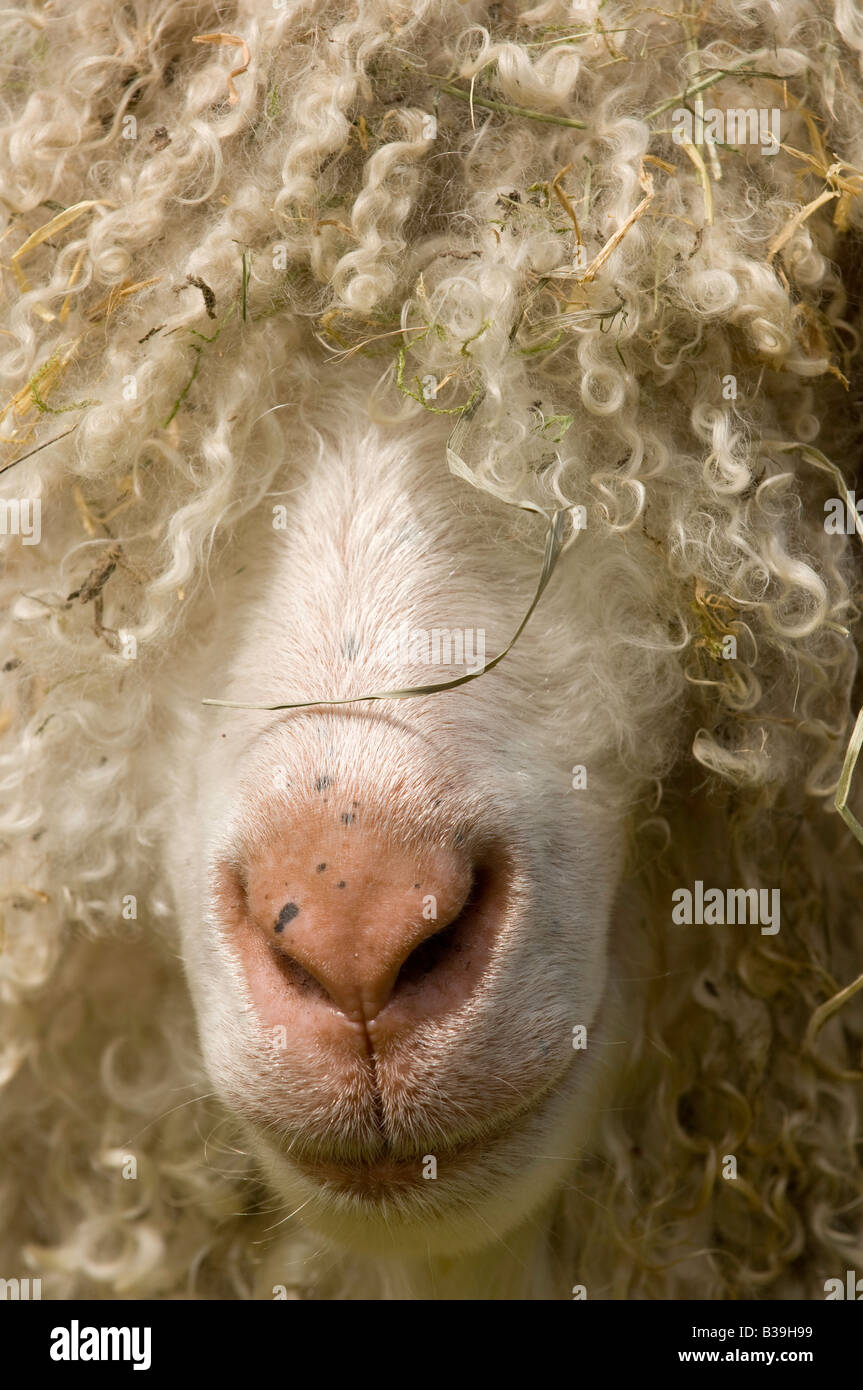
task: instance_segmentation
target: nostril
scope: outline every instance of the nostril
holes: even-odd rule
[[[290,988],[308,997],[329,1003],[333,1002],[330,994],[317,978],[292,955],[277,947],[271,947],[271,953],[281,977]]]
[[[489,879],[488,871],[482,867],[474,868],[469,891],[457,915],[438,931],[418,944],[401,966],[392,992],[393,996],[412,987],[419,988],[433,974],[439,971],[452,960],[470,949],[472,929],[479,916],[480,906],[486,895]]]
[[[466,894],[454,917],[420,942],[404,961],[388,994],[390,999],[401,990],[420,988],[429,976],[439,971],[449,960],[470,949],[471,926],[477,915],[476,910],[484,896],[487,876],[483,869],[477,869],[472,874]],[[329,987],[325,977],[321,978],[292,953],[292,942],[283,940],[279,942],[270,942],[270,949],[283,979],[291,988],[297,989],[309,998],[316,997],[340,1007],[339,990]],[[299,914],[295,903],[289,901],[281,911],[274,930],[278,934]],[[415,882],[414,889],[420,889],[421,885]]]
[[[394,996],[402,986],[417,985],[439,967],[448,956],[459,949],[456,941],[462,921],[462,913],[458,918],[433,936],[422,942],[411,954],[401,967],[393,991]]]

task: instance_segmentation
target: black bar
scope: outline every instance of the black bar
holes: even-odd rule
[[[57,1382],[131,1375],[134,1382],[191,1372],[197,1378],[213,1376],[221,1386],[233,1375],[286,1386],[315,1374],[330,1383],[342,1366],[349,1375],[362,1363],[365,1373],[427,1383],[438,1365],[442,1376],[462,1378],[466,1358],[489,1374],[498,1363],[510,1376],[525,1357],[538,1375],[563,1375],[565,1383],[635,1373],[719,1369],[759,1366],[766,1372],[793,1367],[824,1375],[854,1367],[863,1333],[863,1310],[826,1300],[802,1302],[623,1302],[521,1303],[515,1308],[489,1303],[407,1304],[282,1301],[262,1302],[121,1301],[103,1302],[6,1302],[0,1305],[0,1330],[9,1366]],[[87,1359],[91,1350],[103,1351],[102,1328],[118,1330],[103,1339],[106,1358],[116,1349],[118,1359]],[[551,1357],[565,1357],[561,1371],[552,1371]],[[62,1352],[78,1360],[51,1357]]]

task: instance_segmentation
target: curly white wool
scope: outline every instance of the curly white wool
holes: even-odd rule
[[[814,110],[832,159],[863,165],[863,26],[854,4],[718,0],[697,37],[665,9],[551,0],[514,19],[476,0],[288,0],[188,7],[165,0],[69,0],[41,13],[2,11],[5,64],[0,150],[9,314],[0,343],[6,461],[75,424],[74,432],[7,475],[3,495],[41,497],[46,519],[40,547],[9,547],[2,583],[6,705],[0,834],[9,859],[0,1064],[9,1152],[0,1180],[5,1274],[24,1257],[53,1280],[52,1293],[249,1293],[256,1287],[248,1219],[232,1218],[248,1167],[209,1121],[181,980],[158,940],[171,918],[152,858],[159,815],[159,772],[140,771],[172,707],[171,654],[200,630],[209,574],[230,528],[274,488],[289,487],[273,405],[288,402],[296,438],[311,439],[321,362],[333,351],[381,353],[376,410],[421,412],[420,381],[446,382],[434,407],[454,410],[481,390],[484,414],[471,458],[479,482],[516,500],[529,488],[542,503],[590,502],[592,527],[624,545],[615,594],[598,585],[608,664],[595,675],[642,821],[644,785],[671,776],[669,745],[686,745],[724,794],[740,858],[757,872],[797,826],[801,920],[790,957],[686,942],[675,961],[680,985],[648,1000],[645,1036],[663,1039],[670,1063],[647,1043],[630,1067],[631,1115],[608,1115],[595,1159],[558,1215],[575,1263],[613,1296],[673,1294],[696,1277],[702,1296],[796,1287],[790,1269],[803,1245],[826,1274],[863,1257],[862,1236],[834,1214],[860,1194],[843,1039],[830,1033],[830,1062],[799,1062],[800,1023],[850,972],[853,951],[843,928],[829,941],[808,908],[824,897],[837,923],[860,887],[858,870],[838,858],[836,824],[806,800],[834,789],[849,721],[855,664],[850,544],[822,529],[824,482],[799,455],[771,450],[764,440],[815,440],[842,463],[850,436],[839,362],[856,344],[839,270],[862,214],[858,196],[799,216],[829,183],[791,153],[721,152],[721,182],[672,144],[666,117],[644,118],[699,70],[748,64],[775,76],[724,78],[725,105],[782,107],[783,143],[812,152]],[[725,1025],[718,1044],[715,995],[690,984],[709,968],[729,1021],[738,998],[771,1011],[772,1063],[781,1089],[760,1108],[758,1072]],[[116,537],[125,557],[104,588],[106,623],[136,641],[138,658],[128,663],[93,630],[90,606],[67,602]],[[726,1084],[727,1127],[705,1138],[680,1121],[678,1103],[698,1084],[716,1096]],[[716,1179],[717,1157],[732,1142],[751,1159],[751,1212]],[[397,1292],[396,1275],[342,1266],[319,1275],[322,1290]],[[731,604],[713,610],[739,640],[738,662],[711,661],[708,595]],[[117,902],[129,883],[149,883],[146,921],[117,928]],[[246,40],[250,64],[227,85],[239,47],[192,44],[194,34],[221,31]],[[63,208],[79,213],[16,261],[13,253]],[[143,1150],[142,1183],[118,1181],[118,1152]],[[704,1242],[733,1252],[693,1271],[683,1254]],[[668,702],[685,683],[692,701],[669,738]],[[674,853],[684,866],[693,831],[678,806]],[[534,1272],[537,1297],[559,1288],[545,1265]],[[201,1141],[216,1134],[214,1161],[201,1164]],[[535,116],[583,118],[584,131]],[[216,297],[213,320],[195,278]],[[655,1095],[655,1116],[634,1098]]]

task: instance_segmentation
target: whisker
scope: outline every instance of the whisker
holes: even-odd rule
[[[209,1092],[199,1096],[195,1096],[172,1107],[162,1112],[151,1120],[128,1139],[127,1143],[131,1145],[152,1127],[176,1112],[188,1106],[216,1097],[217,1092]]]
[[[265,1228],[265,1233],[273,1230],[284,1224],[295,1217],[311,1203],[314,1199],[314,1194],[305,1200],[302,1204],[273,1225]]]

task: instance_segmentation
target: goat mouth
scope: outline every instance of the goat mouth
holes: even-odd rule
[[[493,1133],[448,1147],[430,1144],[425,1153],[404,1158],[385,1154],[370,1159],[344,1160],[312,1160],[292,1158],[293,1165],[306,1177],[346,1194],[358,1195],[368,1199],[381,1199],[398,1192],[423,1189],[428,1179],[445,1177],[472,1166],[510,1133],[511,1123]]]
[[[557,1078],[538,1091],[523,1105],[497,1117],[483,1133],[452,1144],[430,1141],[423,1152],[419,1149],[407,1156],[385,1148],[373,1156],[350,1158],[290,1154],[289,1161],[304,1177],[344,1195],[352,1195],[374,1200],[423,1190],[429,1178],[445,1179],[460,1175],[491,1155],[506,1141],[517,1135],[544,1106],[550,1096],[555,1095],[562,1078]]]

